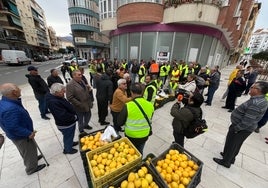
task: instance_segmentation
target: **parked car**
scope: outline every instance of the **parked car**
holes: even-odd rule
[[[49,60],[47,56],[41,55],[34,55],[34,58],[33,56],[34,61],[39,62],[41,62]]]
[[[74,61],[76,62],[77,61],[78,61],[78,65],[81,66],[87,65],[87,61],[88,62],[86,59],[78,57],[77,60],[75,59],[77,58],[72,58],[71,60],[67,60],[62,63],[65,63],[69,66],[73,60]]]
[[[31,64],[31,59],[27,57],[24,51],[16,50],[2,50],[2,53],[1,54],[3,62],[9,65],[16,65]]]

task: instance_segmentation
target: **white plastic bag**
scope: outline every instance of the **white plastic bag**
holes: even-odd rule
[[[109,125],[104,131],[104,132],[101,136],[101,140],[104,141],[111,142],[113,141],[112,137],[113,138],[119,137],[118,136],[115,130],[112,126]]]

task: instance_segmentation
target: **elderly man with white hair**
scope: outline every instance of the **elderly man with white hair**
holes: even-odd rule
[[[77,118],[76,112],[72,104],[67,101],[64,96],[65,92],[65,86],[62,84],[58,83],[54,83],[51,87],[50,94],[49,92],[46,96],[46,100],[48,107],[54,118],[58,129],[63,135],[64,150],[63,151],[64,154],[73,154],[77,152],[78,150],[72,147],[78,145],[78,142],[73,142]]]

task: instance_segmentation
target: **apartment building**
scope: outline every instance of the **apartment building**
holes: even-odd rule
[[[48,35],[48,30],[44,13],[43,9],[33,0],[0,0],[0,24],[2,28],[3,41],[5,41],[5,49],[16,49],[25,51],[28,56],[32,57],[36,54],[48,54],[51,46],[50,41]],[[1,34],[1,28],[0,31]]]
[[[252,25],[247,24],[253,8],[256,3],[252,0],[245,1],[241,0],[223,0],[179,0],[175,1],[171,0],[112,0],[99,0],[100,16],[100,28],[102,32],[110,36],[111,43],[110,46],[110,54],[111,58],[124,59],[142,59],[147,61],[151,58],[161,61],[171,60],[175,59],[180,60],[184,60],[187,62],[196,61],[203,65],[215,66],[214,65],[224,66],[229,63],[237,62],[241,55],[241,49],[245,44],[246,40],[241,38],[245,32],[245,27],[249,32]],[[256,20],[252,19],[253,23]],[[257,16],[257,14],[252,15]]]
[[[267,51],[268,49],[268,29],[258,29],[253,33],[248,46],[249,50],[249,54],[254,54],[259,53],[263,51]]]
[[[76,50],[78,56],[88,59],[97,58],[109,58],[109,38],[100,32],[99,23],[99,11],[98,6],[99,0],[68,0],[68,8],[72,33]]]

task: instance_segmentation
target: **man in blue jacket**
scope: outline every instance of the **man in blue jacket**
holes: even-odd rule
[[[21,90],[14,84],[10,83],[6,83],[0,86],[0,90],[2,95],[2,99],[0,101],[0,125],[3,130],[8,138],[15,144],[20,153],[20,154],[24,161],[24,165],[26,166],[25,172],[30,175],[43,169],[46,165],[44,164],[38,165],[38,159],[41,159],[42,157],[37,155],[37,148],[34,142],[35,132],[33,128],[33,124],[32,120],[27,111],[23,106],[20,98],[21,94]]]

